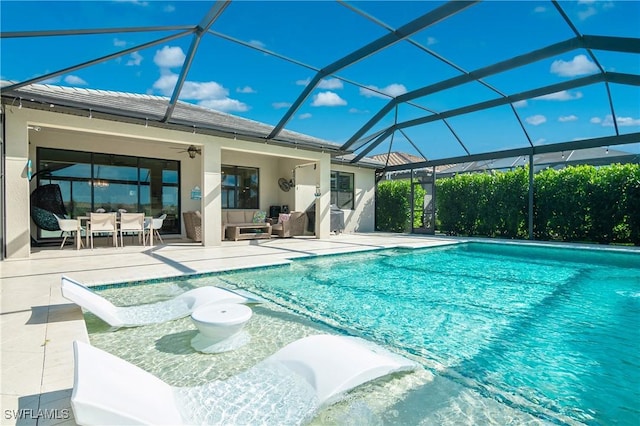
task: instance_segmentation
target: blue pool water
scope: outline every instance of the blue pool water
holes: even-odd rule
[[[216,277],[217,282],[249,290],[312,319],[418,356],[437,375],[542,420],[556,423],[619,424],[640,424],[640,254],[501,244],[471,243],[438,248],[412,250],[398,249],[299,260],[284,266],[226,273]]]

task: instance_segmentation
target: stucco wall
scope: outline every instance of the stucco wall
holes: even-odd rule
[[[354,174],[355,199],[355,209],[351,210],[344,209],[345,227],[345,232],[373,232],[375,229],[375,174],[373,170],[359,167],[332,164],[331,170],[347,172]]]
[[[330,193],[329,182],[329,170],[341,170],[355,173],[356,197],[356,209],[345,211],[346,232],[373,230],[373,191],[374,174],[372,170],[330,165],[329,154],[192,133],[169,130],[71,115],[6,106],[6,177],[6,227],[7,257],[28,257],[30,250],[30,230],[35,229],[29,218],[29,195],[36,181],[29,183],[26,177],[26,163],[30,158],[36,168],[36,148],[44,147],[177,160],[181,162],[181,211],[199,210],[206,214],[205,222],[213,221],[214,227],[205,232],[205,245],[220,244],[220,213],[219,204],[220,178],[220,164],[256,167],[260,169],[260,208],[268,211],[270,205],[288,205],[291,210],[304,210],[315,202],[322,206],[322,212],[328,211]],[[285,192],[278,187],[278,178],[291,179],[294,169],[296,184],[292,190]],[[191,160],[185,152],[179,152],[192,144],[201,147],[204,154]],[[315,233],[321,238],[328,236],[328,214]],[[191,200],[191,190],[198,185],[203,191],[203,200]],[[321,197],[315,198],[316,185],[320,185]],[[40,127],[41,131],[27,130],[28,125]]]

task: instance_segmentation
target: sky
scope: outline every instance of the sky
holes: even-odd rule
[[[179,99],[275,126],[318,71],[444,3],[427,1],[313,1],[233,1],[201,40]],[[341,144],[345,142],[394,97],[574,37],[573,32],[550,1],[487,1],[470,7],[323,79],[288,122],[285,128]],[[214,3],[205,1],[1,1],[0,5],[2,34],[18,31],[156,27],[157,31],[121,32],[53,37],[1,38],[0,77],[4,80],[25,81],[130,48],[126,55],[47,79],[47,84],[165,96],[171,96],[194,36],[175,37],[146,48],[135,48],[149,42],[176,35],[201,21]],[[406,128],[381,143],[370,154],[401,151],[433,159],[461,155],[528,146],[527,134],[535,146],[615,134],[606,85],[600,83],[556,93],[508,105]],[[578,49],[483,79],[489,87],[475,82],[415,99],[409,104],[402,104],[370,128],[368,135],[394,124],[517,93],[598,73],[598,66],[586,50]],[[640,38],[640,1],[598,1],[584,0],[559,3],[580,34]],[[611,95],[620,134],[640,132],[640,87],[611,83]],[[593,54],[606,71],[640,75],[640,54],[593,50]],[[620,149],[640,153],[639,143]]]

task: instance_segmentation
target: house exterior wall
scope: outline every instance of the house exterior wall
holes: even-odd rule
[[[373,232],[375,229],[375,174],[373,170],[354,166],[332,164],[331,170],[352,173],[354,174],[354,210],[343,209],[345,222],[345,232],[351,233],[356,232]]]
[[[6,253],[8,259],[28,257],[30,252],[30,236],[36,229],[29,217],[29,195],[35,187],[36,180],[29,182],[26,175],[28,158],[32,160],[35,170],[37,147],[46,147],[90,152],[111,153],[151,158],[160,158],[181,161],[181,211],[200,210],[203,215],[203,245],[221,245],[220,218],[221,164],[254,167],[260,169],[260,209],[268,211],[270,205],[288,205],[291,211],[305,210],[315,202],[323,213],[315,231],[318,238],[326,238],[329,233],[330,170],[335,169],[330,163],[330,154],[219,137],[70,115],[5,105],[6,173],[5,177],[6,235]],[[348,232],[373,229],[373,170],[340,166],[340,170],[356,173],[356,209],[344,212]],[[292,190],[285,192],[278,187],[278,178],[290,179],[295,169],[296,185]],[[191,160],[186,153],[179,151],[193,144],[202,148],[202,154]],[[191,190],[197,186],[201,188],[202,200],[191,200]],[[315,197],[316,184],[321,187],[321,197]],[[42,131],[28,130],[26,126],[40,126]],[[356,220],[365,220],[357,225]]]

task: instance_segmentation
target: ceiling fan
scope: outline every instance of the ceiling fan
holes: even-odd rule
[[[197,147],[193,145],[190,145],[189,147],[185,149],[177,148],[172,148],[174,149],[178,149],[180,153],[184,152],[188,153],[189,157],[193,160],[197,155],[201,155],[202,153],[202,149],[201,147]]]

